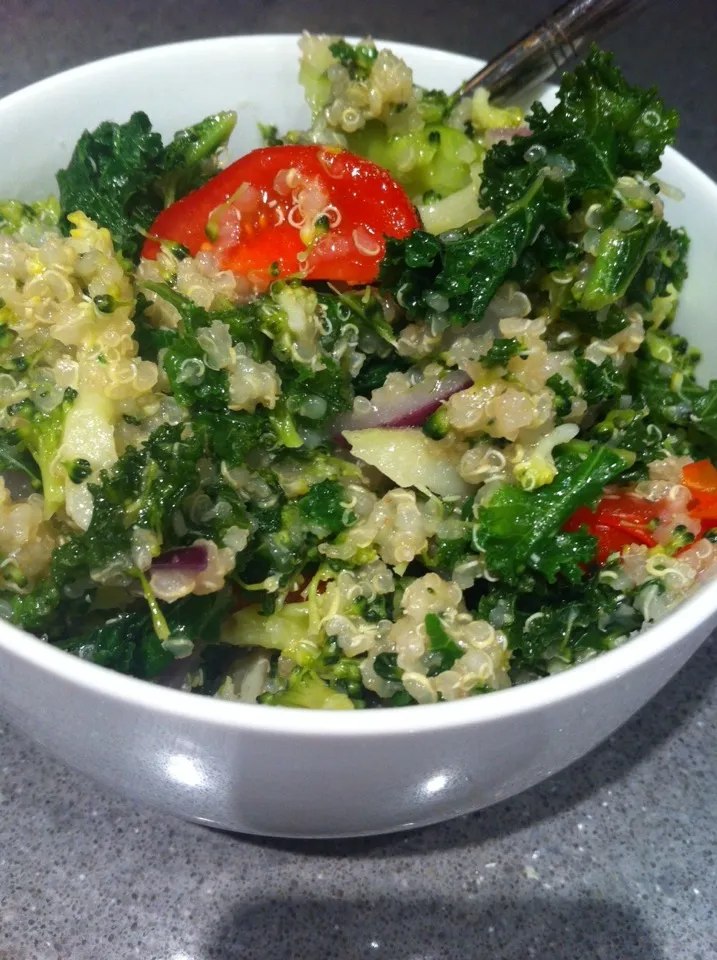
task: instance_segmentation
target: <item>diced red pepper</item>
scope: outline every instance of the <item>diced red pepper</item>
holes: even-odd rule
[[[607,495],[598,505],[595,511],[582,506],[563,527],[568,532],[575,532],[582,527],[587,528],[588,532],[598,539],[596,557],[598,564],[604,564],[612,553],[621,553],[624,548],[632,544],[639,543],[653,548],[656,544],[650,527],[659,516],[662,505],[629,494]]]

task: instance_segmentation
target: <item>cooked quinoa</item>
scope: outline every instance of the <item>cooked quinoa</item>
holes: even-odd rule
[[[300,42],[300,76],[313,117],[311,129],[284,133],[263,126],[265,146],[228,166],[224,151],[236,119],[230,112],[209,117],[163,144],[143,113],[84,134],[58,180],[58,199],[0,202],[0,599],[1,616],[63,649],[119,671],[229,700],[332,710],[433,703],[483,694],[553,673],[618,645],[670,610],[717,570],[717,382],[703,388],[695,377],[699,356],[672,328],[687,268],[688,238],[665,223],[658,169],[662,150],[674,140],[677,119],[654,92],[628,86],[609,56],[596,51],[563,82],[554,112],[496,108],[482,90],[463,102],[416,85],[409,65],[386,49],[306,33]]]

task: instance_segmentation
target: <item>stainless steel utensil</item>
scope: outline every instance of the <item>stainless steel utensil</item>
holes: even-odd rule
[[[454,95],[460,99],[482,86],[486,88],[495,102],[500,103],[544,81],[574,56],[587,44],[624,21],[627,17],[647,5],[648,0],[570,0],[461,85]]]

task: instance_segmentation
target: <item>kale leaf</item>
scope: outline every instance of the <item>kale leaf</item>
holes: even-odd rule
[[[12,597],[13,622],[30,629],[41,628],[62,603],[66,587],[76,583],[88,583],[87,590],[96,589],[97,583],[92,584],[90,573],[116,566],[117,572],[131,572],[134,566],[131,555],[132,529],[136,527],[151,530],[160,544],[173,536],[173,514],[187,496],[200,487],[198,462],[204,450],[204,439],[184,425],[159,427],[140,450],[130,446],[110,470],[101,472],[98,482],[88,485],[93,497],[92,518],[86,531],[71,537],[53,551],[48,575],[31,593]]]
[[[583,533],[571,534],[562,533],[563,525],[579,506],[595,504],[605,488],[631,465],[626,456],[611,448],[580,443],[567,444],[556,458],[557,476],[552,483],[532,493],[506,483],[498,488],[485,505],[480,505],[473,537],[474,547],[484,553],[489,572],[507,583],[516,583],[525,572],[531,570],[541,572],[549,582],[554,582],[560,574],[575,583],[582,578],[581,564],[589,562],[594,556],[595,541]]]
[[[542,676],[548,673],[552,662],[571,664],[580,656],[612,648],[616,642],[638,629],[642,623],[642,617],[625,596],[594,576],[577,586],[561,581],[549,587],[539,581],[528,593],[511,589],[503,585],[492,588],[478,603],[478,615],[506,634],[511,655],[510,668],[514,680],[524,680],[528,676]]]
[[[664,297],[668,292],[668,287],[672,286],[676,291],[680,291],[687,275],[687,257],[689,250],[689,239],[683,228],[672,229],[665,221],[661,221],[646,257],[627,290],[627,299],[650,309],[656,297]]]
[[[356,518],[347,509],[344,504],[347,498],[345,489],[338,481],[327,479],[312,486],[307,494],[298,500],[299,512],[303,520],[311,530],[321,537],[338,534],[353,522]]]
[[[145,113],[136,111],[124,125],[105,120],[93,132],[85,131],[77,142],[68,166],[57,173],[61,211],[60,225],[69,233],[68,215],[79,210],[111,232],[115,249],[130,261],[136,261],[143,241],[141,232],[147,230],[163,207],[201,184],[216,172],[214,160],[217,150],[224,146],[235,125],[236,117],[234,113],[218,114],[176,134],[172,142],[166,147]]]
[[[427,665],[427,675],[432,676],[451,668],[456,661],[463,656],[463,651],[449,635],[439,617],[434,613],[430,613],[425,616],[425,628],[429,643],[429,650],[425,657]]]
[[[447,316],[453,323],[464,324],[481,319],[488,305],[520,257],[545,227],[562,219],[566,214],[564,186],[540,174],[522,196],[506,207],[499,217],[489,217],[473,231],[464,228],[447,237],[435,237],[416,230],[405,240],[388,239],[379,279],[381,286],[395,295],[410,319],[421,319],[434,312],[436,300],[447,300]]]
[[[615,225],[607,226],[601,233],[595,260],[588,274],[584,288],[580,296],[580,304],[585,310],[598,311],[614,303],[624,296],[651,248],[661,222],[652,215],[643,215],[635,226],[628,230],[619,230]]]
[[[147,679],[157,676],[175,660],[174,655],[161,644],[154,630],[151,615],[146,609],[120,613],[88,632],[59,641],[58,646],[82,658],[127,674]],[[159,604],[169,628],[172,641],[185,640],[194,643],[201,641],[203,645],[217,642],[222,621],[232,607],[231,591],[225,590],[203,596],[190,595],[172,604]]]
[[[512,357],[517,355],[521,352],[522,346],[519,340],[515,338],[509,338],[505,339],[497,338],[493,343],[487,352],[481,359],[481,363],[483,367],[490,368],[500,366],[505,367],[510,359]]]
[[[611,194],[618,177],[628,174],[650,175],[658,168],[663,148],[674,140],[678,116],[665,108],[655,91],[629,87],[609,55],[594,49],[583,64],[564,77],[558,96],[559,103],[551,113],[537,102],[530,117],[531,136],[497,144],[485,156],[481,184],[481,204],[491,210],[474,225],[437,238],[417,231],[405,240],[389,240],[380,276],[382,286],[395,295],[410,319],[432,316],[437,302],[447,301],[445,312],[452,323],[462,324],[479,320],[501,284],[517,271],[524,276],[534,273],[538,262],[555,262],[554,251],[566,248],[555,232],[556,224],[565,219],[575,200],[591,190]],[[603,232],[596,257],[582,293],[585,309],[596,310],[619,299],[634,280],[658,233],[658,222],[649,211],[642,214],[634,227],[621,233],[610,224]],[[537,260],[529,251],[544,236],[551,242],[536,247]]]
[[[628,84],[614,62],[613,55],[592,47],[587,59],[562,78],[556,107],[549,113],[540,102],[534,104],[527,120],[533,134],[529,137],[496,144],[485,158],[481,189],[481,202],[499,215],[524,195],[540,167],[553,165],[563,172],[567,194],[576,195],[592,190],[610,191],[618,177],[638,173],[648,176],[658,170],[664,148],[674,142],[678,123],[677,111],[667,109],[654,89],[645,90]]]

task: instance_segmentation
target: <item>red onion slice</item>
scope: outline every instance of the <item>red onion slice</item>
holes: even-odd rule
[[[380,427],[410,427],[421,426],[430,415],[448,398],[472,385],[472,380],[464,371],[453,370],[439,378],[435,377],[427,378],[394,397],[380,400],[366,409],[345,414],[335,420],[331,428],[331,432],[335,439],[339,439],[344,430],[359,430]]]
[[[173,549],[162,554],[153,561],[151,567],[152,571],[179,571],[189,573],[200,573],[207,569],[208,563],[208,555],[206,547],[199,545]]]
[[[510,143],[515,137],[530,137],[532,132],[529,127],[525,125],[515,127],[502,127],[485,130],[484,138],[484,144],[488,149],[497,143],[503,141]]]

